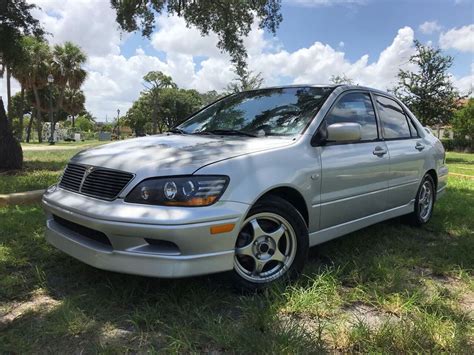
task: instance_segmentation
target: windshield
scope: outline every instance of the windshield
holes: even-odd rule
[[[238,93],[229,96],[207,107],[177,127],[176,130],[189,134],[224,133],[233,134],[244,133],[257,136],[276,135],[294,135],[302,131],[321,106],[325,98],[334,89],[329,87],[294,87],[288,88],[264,89]]]

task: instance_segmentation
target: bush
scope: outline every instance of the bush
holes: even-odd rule
[[[474,146],[473,141],[465,138],[456,137],[458,138],[450,139],[441,139],[441,141],[446,151],[451,151],[470,152],[474,152]]]

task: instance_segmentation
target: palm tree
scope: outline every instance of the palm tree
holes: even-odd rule
[[[38,123],[42,123],[42,113],[44,109],[42,105],[42,96],[40,91],[47,86],[47,78],[52,55],[48,44],[40,39],[28,36],[22,38],[22,54],[12,67],[12,74],[20,83],[23,90],[31,90],[33,94],[34,100],[35,116]],[[41,135],[39,135],[39,139],[41,142]]]
[[[55,107],[52,111],[57,112],[61,109],[64,109],[63,105],[66,89],[78,90],[84,82],[86,78],[86,71],[81,67],[86,63],[87,58],[84,52],[77,46],[71,42],[66,42],[62,45],[55,45],[53,52],[53,57],[50,68],[52,74],[54,78],[54,85],[58,90],[58,94]],[[51,139],[54,135],[55,123],[51,121]]]
[[[145,82],[144,87],[145,85],[146,90],[151,96],[153,109],[152,112],[153,134],[157,134],[158,122],[158,102],[160,90],[164,88],[176,88],[177,86],[173,81],[171,77],[166,75],[160,71],[151,71],[143,77]]]
[[[75,128],[75,117],[86,108],[84,106],[85,102],[85,98],[84,94],[82,90],[67,88],[64,94],[63,107],[65,112],[72,116],[72,127]]]

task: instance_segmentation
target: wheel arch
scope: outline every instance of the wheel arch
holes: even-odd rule
[[[435,199],[436,197],[438,182],[438,177],[436,172],[435,169],[430,169],[424,174],[426,175],[430,175],[433,180],[435,187],[434,185],[434,189]]]
[[[307,227],[309,226],[309,214],[308,207],[306,201],[301,193],[296,189],[292,187],[288,186],[278,186],[280,187],[275,187],[267,191],[260,196],[258,198],[253,204],[269,196],[276,196],[282,198],[288,202],[300,213],[303,218],[305,222]]]

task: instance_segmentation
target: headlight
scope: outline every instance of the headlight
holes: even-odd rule
[[[230,179],[226,176],[211,176],[199,175],[197,176],[185,176],[175,177],[153,178],[145,180],[138,184],[125,198],[125,202],[155,205],[176,206],[207,206],[216,202],[221,197],[227,186]]]

